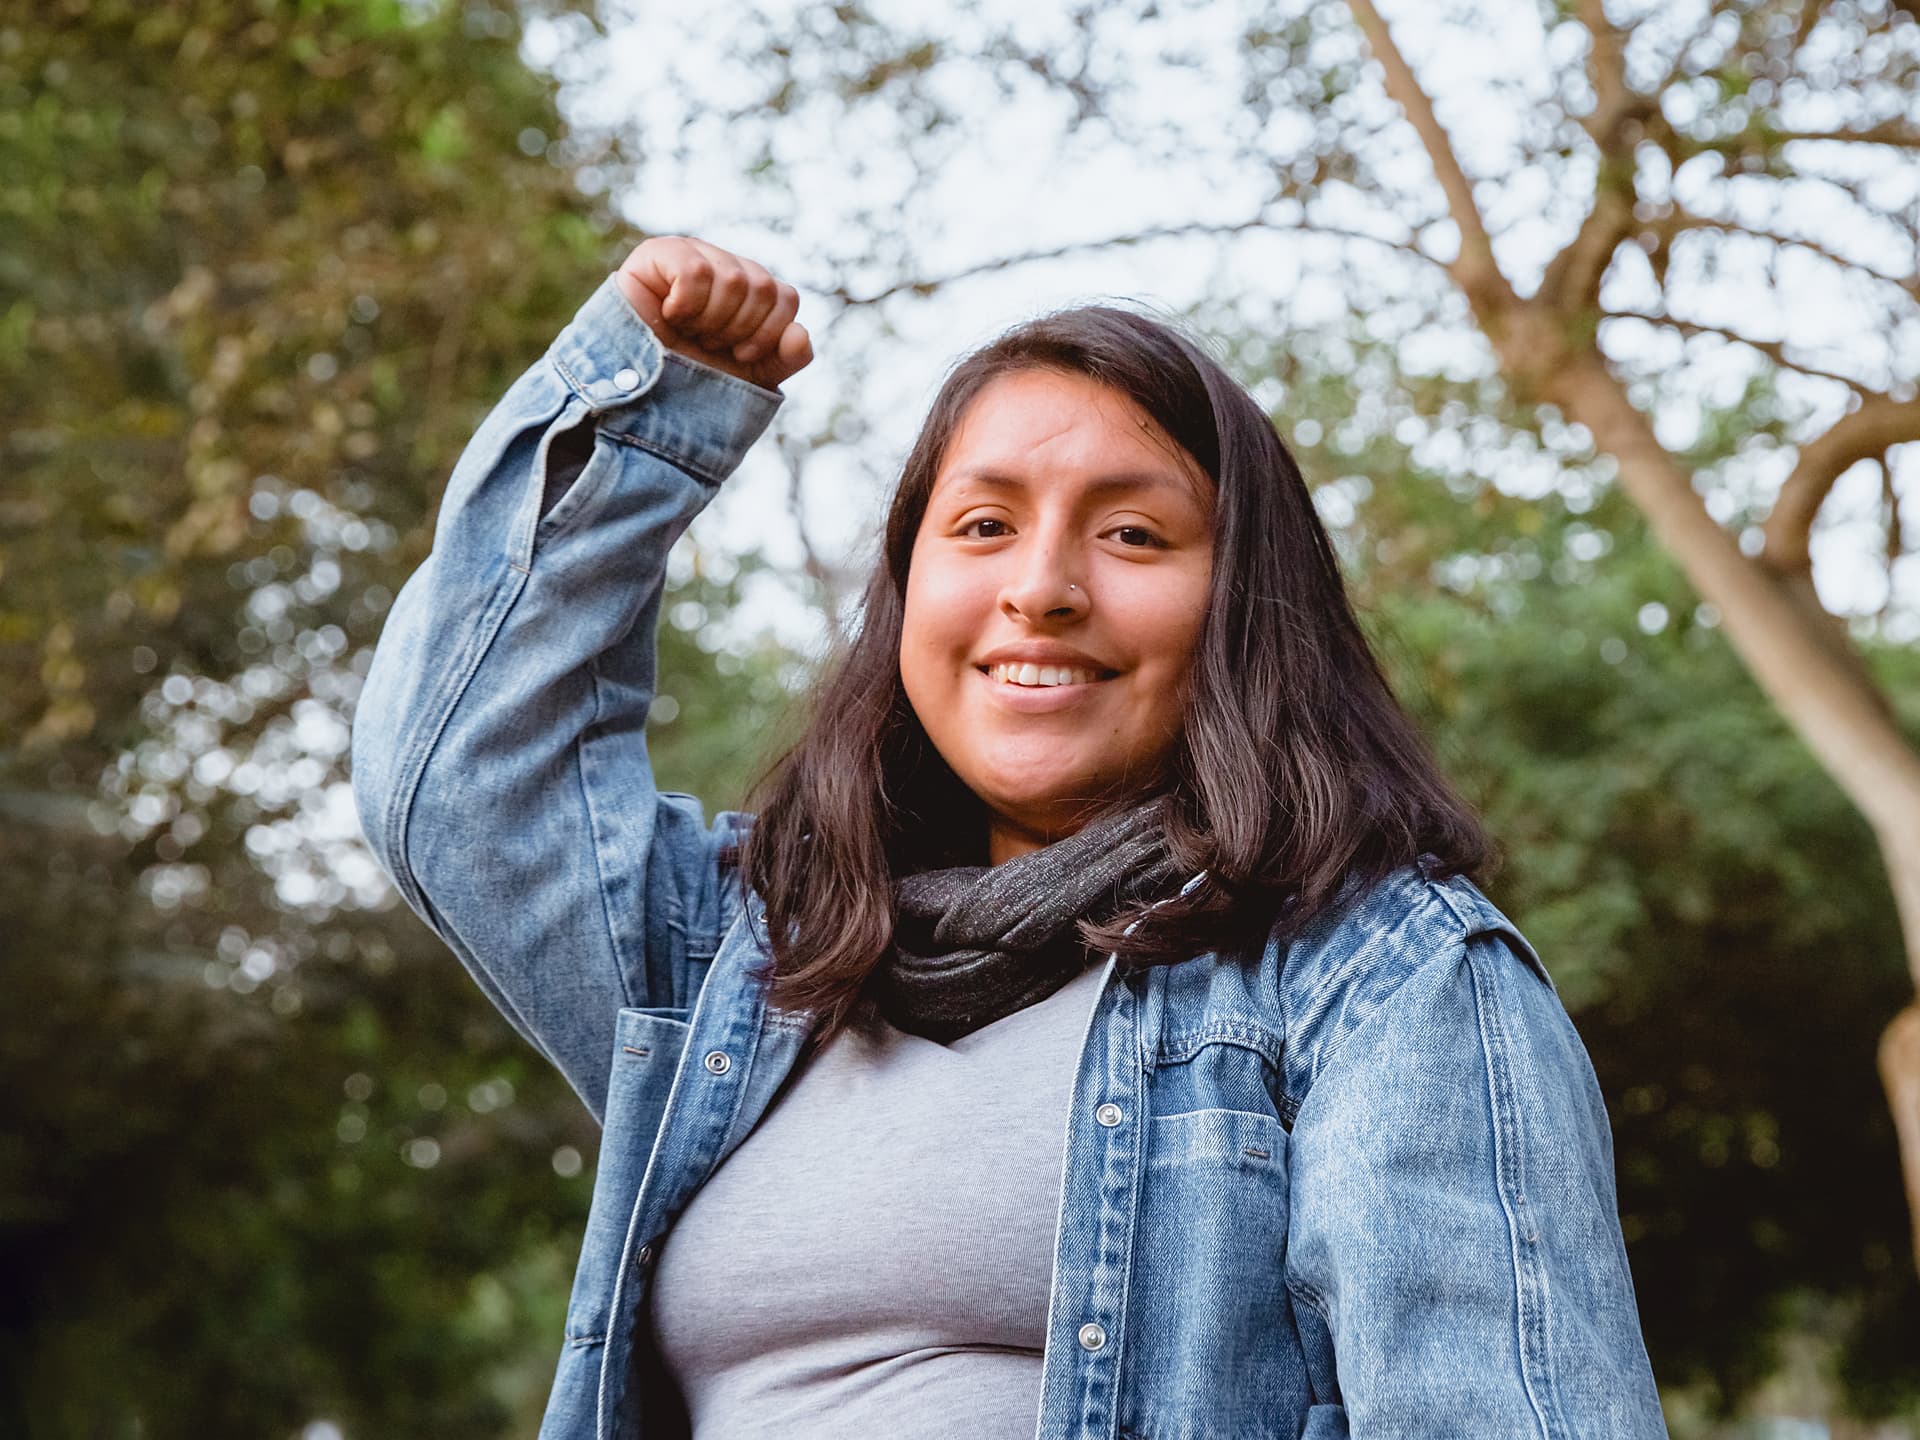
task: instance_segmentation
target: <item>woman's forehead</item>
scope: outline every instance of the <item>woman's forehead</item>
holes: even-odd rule
[[[1198,462],[1128,395],[1087,375],[1049,370],[1023,370],[996,377],[973,397],[948,440],[935,478],[935,490],[1032,492],[1072,483],[1080,490],[1102,496],[1164,488],[1203,502],[1211,500],[1212,482]]]

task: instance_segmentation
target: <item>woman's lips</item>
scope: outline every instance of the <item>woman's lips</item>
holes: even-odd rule
[[[1047,713],[1068,709],[1087,700],[1092,693],[1108,682],[1111,677],[1105,677],[1088,682],[1049,685],[1025,686],[997,679],[990,670],[974,667],[980,683],[991,690],[993,702],[1015,712],[1024,714]]]

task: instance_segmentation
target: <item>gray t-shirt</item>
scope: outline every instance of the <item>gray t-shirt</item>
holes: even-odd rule
[[[1036,1428],[1068,1105],[1075,1066],[1105,963],[1093,963],[1060,991],[945,1046],[880,1023],[842,1035],[795,1072],[754,1129],[697,1192],[661,1250],[650,1304],[661,1355],[687,1401],[695,1440],[883,1436],[898,1440],[1029,1440]]]

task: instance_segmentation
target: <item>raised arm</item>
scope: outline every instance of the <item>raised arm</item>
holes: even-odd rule
[[[354,796],[367,839],[407,902],[443,938],[510,1023],[559,1067],[599,1118],[618,1007],[686,1005],[686,932],[738,816],[707,827],[697,803],[656,791],[644,729],[655,689],[656,629],[668,550],[762,432],[783,398],[773,387],[811,359],[794,292],[756,266],[701,242],[671,237],[644,242],[594,294],[484,420],[457,463],[441,505],[431,554],[398,593],[357,706],[352,745]]]
[[[1618,1219],[1610,1128],[1587,1055],[1555,992],[1499,934],[1485,931],[1426,961],[1337,1045],[1304,1098],[1292,1131],[1288,1278],[1318,1400],[1343,1410],[1352,1439],[1476,1436],[1499,1440],[1660,1440],[1666,1433],[1642,1335]]]

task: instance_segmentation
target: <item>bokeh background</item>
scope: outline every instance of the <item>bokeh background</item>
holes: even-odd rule
[[[793,383],[775,428],[675,553],[651,743],[662,784],[736,805],[870,561],[884,488],[944,367],[967,346],[1045,305],[1120,295],[1185,319],[1259,395],[1299,454],[1394,680],[1509,851],[1489,890],[1546,955],[1595,1061],[1615,1127],[1622,1216],[1653,1361],[1676,1437],[1920,1436],[1920,1286],[1876,1044],[1911,994],[1886,796],[1913,796],[1919,729],[1920,24],[1895,0],[1370,4],[1306,0],[838,0],[708,6],[489,0],[5,0],[0,5],[0,1435],[28,1437],[530,1437],[552,1374],[598,1136],[571,1093],[514,1037],[386,884],[359,841],[346,768],[354,701],[393,593],[428,550],[439,489],[480,418],[629,248],[648,233],[699,233],[799,284],[820,362]],[[1758,577],[1845,668],[1757,684],[1727,604]],[[1568,355],[1596,369],[1656,443],[1625,459],[1543,388]],[[1808,724],[1804,685],[1866,698],[1867,729]],[[1714,522],[1705,541],[1649,519],[1654,476]],[[1566,301],[1556,330],[1524,330],[1505,295]],[[1562,259],[1594,211],[1605,243]]]

